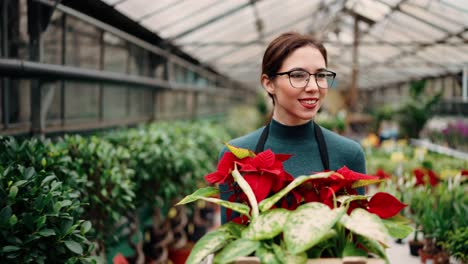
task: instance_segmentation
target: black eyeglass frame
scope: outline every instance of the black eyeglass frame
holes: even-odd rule
[[[276,73],[274,76],[283,75],[288,75],[288,78],[290,83],[292,87],[300,89],[306,88],[310,81],[310,76],[314,76],[315,81],[318,87],[322,89],[327,89],[330,87],[332,87],[337,74],[335,72],[328,70],[321,70],[315,73],[311,73],[305,70],[301,69],[294,69],[289,71]],[[309,78],[307,80],[306,84],[302,87],[297,87],[292,84],[290,74],[296,71],[300,71],[305,72],[309,74]],[[322,87],[318,84],[316,75],[324,72],[330,73],[333,75],[333,79],[329,87],[324,88]]]

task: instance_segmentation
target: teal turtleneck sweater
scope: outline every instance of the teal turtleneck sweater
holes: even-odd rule
[[[314,127],[312,121],[302,125],[296,126],[287,126],[280,123],[273,119],[270,125],[268,137],[265,144],[264,150],[270,149],[277,154],[292,154],[293,156],[283,163],[284,169],[294,177],[302,175],[307,175],[324,170],[319,151],[318,144],[315,138]],[[360,145],[354,141],[339,135],[325,128],[321,127],[328,151],[330,170],[336,170],[344,166],[354,171],[362,173],[366,172],[365,160],[364,153]],[[244,136],[232,140],[228,143],[238,147],[250,149],[254,151],[264,127],[262,127]],[[221,198],[227,200],[231,194],[226,191],[226,186],[220,186],[221,192]],[[222,223],[226,222],[225,210],[221,210]],[[220,157],[228,150],[225,146],[220,153]]]

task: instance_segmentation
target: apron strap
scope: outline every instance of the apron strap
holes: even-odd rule
[[[319,125],[314,122],[313,121],[314,126],[315,138],[318,143],[319,151],[324,170],[330,170],[328,155],[328,152],[325,140],[321,129]],[[268,123],[263,130],[261,135],[258,141],[255,149],[255,153],[258,153],[263,151],[269,132],[270,123]]]

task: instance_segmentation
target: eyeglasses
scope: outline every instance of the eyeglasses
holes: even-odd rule
[[[276,75],[288,75],[290,83],[292,87],[301,89],[307,87],[310,80],[310,76],[314,75],[316,83],[319,88],[326,89],[332,87],[334,80],[336,76],[336,73],[328,70],[321,70],[313,74],[308,72],[304,70],[291,70],[291,71],[276,73]]]

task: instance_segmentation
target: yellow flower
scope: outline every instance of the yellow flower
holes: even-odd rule
[[[393,152],[391,155],[391,156],[390,160],[393,162],[401,162],[405,161],[406,158],[405,157],[403,153],[404,152]]]

